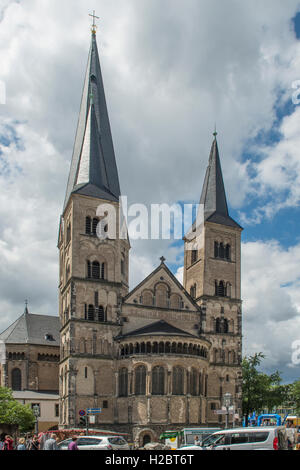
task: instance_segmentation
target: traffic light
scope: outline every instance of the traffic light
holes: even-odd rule
[[[80,425],[82,426],[86,426],[86,419],[88,419],[84,416],[80,417]]]

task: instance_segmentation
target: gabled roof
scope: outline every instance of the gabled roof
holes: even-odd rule
[[[149,335],[156,336],[154,335],[161,336],[183,336],[188,337],[195,338],[199,339],[200,338],[187,332],[177,328],[162,320],[151,324],[146,326],[119,336],[118,339],[124,339],[128,337],[145,336]]]
[[[123,300],[125,304],[139,289],[145,285],[161,270],[168,276],[171,282],[175,283],[176,286],[180,289],[182,293],[187,299],[195,308],[195,310],[200,310],[200,307],[198,305],[174,275],[169,269],[163,261],[155,270],[151,273],[139,284],[130,292],[128,294]],[[139,307],[141,306],[137,304],[138,308]]]
[[[72,159],[64,206],[65,210],[71,194],[75,192],[85,195],[108,200],[118,201],[120,194],[119,180],[108,113],[100,64],[96,39],[96,35],[93,31],[83,91],[80,111]]]
[[[200,201],[200,204],[204,205],[204,220],[210,222],[222,225],[225,225],[233,227],[241,228],[229,215],[227,202],[223,178],[217,141],[215,136],[212,146],[210,154],[208,167],[206,173]]]
[[[54,316],[38,315],[30,314],[25,311],[23,315],[16,320],[13,324],[0,334],[0,340],[7,344],[30,344],[54,346],[60,346],[60,322],[59,317]],[[46,335],[52,336],[54,340],[47,340]]]

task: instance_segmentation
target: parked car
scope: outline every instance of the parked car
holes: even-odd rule
[[[191,451],[198,450],[202,450],[204,449],[200,446],[192,445],[184,445],[180,447],[176,450],[186,450]]]
[[[129,445],[123,437],[117,436],[79,436],[77,442],[79,450],[129,450]],[[73,439],[66,439],[58,444],[59,450],[67,450],[70,443]]]
[[[288,450],[288,442],[285,426],[268,426],[264,427],[260,426],[261,427],[255,427],[231,429],[224,430],[213,434],[204,441],[200,449],[205,450]]]

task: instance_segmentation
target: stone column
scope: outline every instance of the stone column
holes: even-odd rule
[[[69,371],[69,376],[68,383],[69,387],[68,400],[68,425],[75,426],[76,424],[76,379],[78,371],[72,368]]]

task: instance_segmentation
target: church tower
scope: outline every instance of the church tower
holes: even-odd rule
[[[184,286],[200,307],[202,312],[201,327],[201,332],[212,344],[210,355],[210,372],[208,382],[208,407],[207,412],[208,424],[222,422],[222,415],[217,416],[214,411],[223,407],[223,395],[228,392],[232,395],[235,412],[240,413],[241,403],[241,364],[242,346],[241,285],[241,235],[242,229],[229,215],[217,141],[215,132],[200,202],[200,210],[202,215],[185,239]]]
[[[127,236],[119,238],[120,228],[120,187],[99,59],[96,37],[95,25],[92,30],[91,44],[83,90],[79,118],[65,200],[60,225],[58,246],[60,258],[59,306],[61,327],[60,397],[61,402],[60,427],[73,427],[80,423],[79,410],[90,408],[102,408],[101,423],[114,423],[115,376],[114,369],[115,348],[113,338],[119,334],[121,328],[120,311],[121,299],[128,293],[129,243]],[[99,212],[98,207],[108,204],[115,209],[116,219],[116,236],[111,238],[107,218],[107,210]],[[105,238],[100,238],[99,233],[103,234]]]

